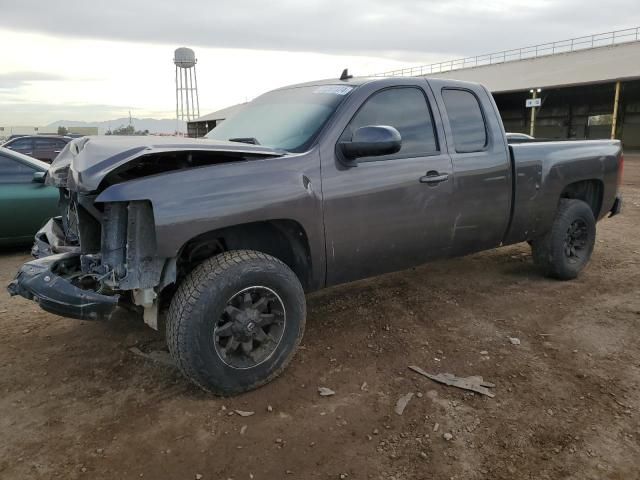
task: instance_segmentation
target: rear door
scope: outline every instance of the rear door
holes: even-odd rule
[[[404,268],[422,263],[430,258],[446,255],[453,218],[449,208],[452,198],[452,166],[441,131],[441,121],[426,82],[414,79],[389,88],[360,87],[354,94],[341,121],[348,123],[337,126],[334,138],[322,153],[323,199],[327,257],[327,284],[336,284]],[[402,136],[402,149],[396,154],[359,159],[357,166],[349,168],[341,164],[335,148],[338,142],[350,139],[355,129],[368,125],[386,125],[395,127]]]
[[[34,181],[34,173],[41,170],[0,153],[0,243],[10,243],[14,241],[29,241],[46,220],[57,214],[57,202],[58,194],[56,189]]]
[[[463,255],[500,246],[508,227],[512,197],[512,176],[510,159],[504,137],[504,130],[491,95],[481,86],[467,83],[430,80],[430,84],[436,95],[442,113],[448,139],[449,153],[454,166],[452,205],[455,210],[455,216],[451,239],[451,255]]]
[[[35,138],[35,145],[34,152],[33,156],[38,159],[46,162],[51,163],[53,159],[57,156],[64,147],[65,143],[61,140],[53,138]]]

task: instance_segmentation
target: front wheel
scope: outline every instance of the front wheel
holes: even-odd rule
[[[596,223],[593,212],[589,205],[581,200],[573,199],[561,199],[551,230],[545,235],[531,241],[534,262],[542,267],[546,275],[563,280],[575,279],[590,260],[594,248],[596,232]]]
[[[270,381],[282,372],[292,358],[303,335],[306,317],[306,307],[303,289],[294,272],[278,259],[259,252],[245,250],[222,253],[203,262],[186,277],[172,299],[167,320],[167,341],[170,352],[184,375],[205,390],[221,395],[231,395],[254,389]]]

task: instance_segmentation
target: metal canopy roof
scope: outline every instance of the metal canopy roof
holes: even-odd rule
[[[629,43],[552,55],[528,59],[455,70],[428,75],[430,77],[463,80],[482,83],[495,93],[529,89],[536,87],[543,88],[571,86],[640,78],[640,42]]]

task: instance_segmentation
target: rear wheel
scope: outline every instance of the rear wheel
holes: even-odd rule
[[[171,353],[183,374],[203,389],[222,395],[231,395],[257,388],[275,378],[286,366],[291,359],[303,335],[306,316],[306,307],[303,289],[296,275],[284,263],[273,257],[256,251],[230,251],[210,258],[196,268],[181,284],[172,300],[167,321],[167,342]]]
[[[573,199],[561,199],[554,222],[550,231],[545,235],[531,241],[534,262],[542,267],[545,273],[549,276],[563,280],[575,279],[589,261],[595,244],[596,224],[594,216],[590,206],[581,200]]]

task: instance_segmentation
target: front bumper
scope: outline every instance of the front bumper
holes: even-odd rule
[[[87,320],[106,320],[111,316],[117,307],[119,295],[103,295],[90,290],[86,290],[72,284],[70,280],[55,273],[61,266],[65,270],[79,268],[79,253],[63,253],[38,259],[25,263],[20,269],[14,280],[9,284],[7,288],[11,296],[18,295],[38,303],[43,310],[65,317]]]
[[[609,213],[609,218],[614,216],[620,213],[622,209],[622,198],[619,194],[615,199],[614,203]]]

